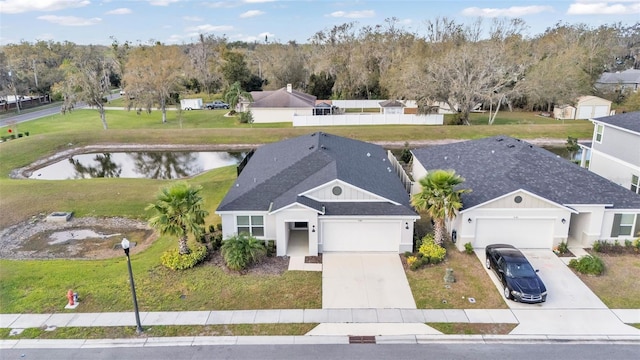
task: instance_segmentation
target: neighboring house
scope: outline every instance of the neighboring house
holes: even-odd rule
[[[293,115],[313,115],[317,97],[294,90],[290,84],[287,87],[272,91],[255,91],[251,92],[253,100],[247,107],[252,113],[254,123],[292,122]],[[246,104],[243,104],[243,108],[246,108]]]
[[[555,119],[590,119],[596,117],[609,116],[611,112],[611,101],[595,96],[581,96],[576,101],[575,106],[565,104],[555,107],[553,113]]]
[[[591,146],[591,152],[588,166],[589,170],[635,192],[640,194],[640,111],[597,118],[591,120],[594,124],[594,131]]]
[[[629,91],[634,92],[638,91],[640,84],[640,69],[629,69],[621,72],[613,72],[615,73],[606,72],[602,74],[595,84],[596,88],[603,91],[619,91],[624,93]]]
[[[387,100],[379,102],[380,109],[380,113],[383,114],[403,114],[405,105],[401,102],[396,100]]]
[[[411,207],[408,191],[398,175],[398,164],[391,153],[377,145],[319,132],[260,146],[240,171],[237,179],[215,212],[222,218],[223,237],[227,238],[237,233],[246,232],[260,239],[276,240],[278,256],[290,254],[292,249],[303,247],[305,255],[316,255],[322,252],[340,251],[371,252],[391,252],[400,253],[412,250],[414,221],[420,218]]]
[[[571,246],[589,246],[596,240],[620,240],[631,239],[640,229],[640,196],[611,182],[552,153],[523,141],[505,136],[498,136],[489,138],[435,146],[413,150],[412,174],[415,182],[412,194],[421,190],[417,181],[430,171],[438,169],[453,169],[466,180],[462,186],[473,191],[462,195],[463,206],[454,220],[447,225],[452,237],[457,238],[456,246],[462,251],[465,243],[470,243],[477,249],[493,243],[507,243],[522,248],[550,249],[562,242],[566,242]]]

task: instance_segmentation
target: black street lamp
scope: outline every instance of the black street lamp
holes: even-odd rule
[[[131,263],[129,254],[130,242],[125,238],[122,239],[121,245],[124,251],[127,258],[128,269],[131,288],[133,300],[135,316],[136,320],[136,333],[140,335],[143,331],[140,320],[137,301],[135,286],[132,271]]]

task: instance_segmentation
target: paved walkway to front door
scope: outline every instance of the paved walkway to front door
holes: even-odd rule
[[[416,309],[416,305],[409,286],[399,255],[395,253],[357,253],[323,253],[322,298],[322,307],[327,309],[362,308],[397,308]]]

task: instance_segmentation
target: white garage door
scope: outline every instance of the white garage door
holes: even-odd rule
[[[323,244],[322,251],[325,252],[399,252],[400,227],[400,223],[395,222],[363,221],[327,221],[321,223],[321,233]]]
[[[595,108],[594,115],[593,117],[595,118],[607,116],[609,115],[608,110],[609,107],[605,105],[603,106],[596,106]]]
[[[554,222],[550,219],[514,219],[477,219],[476,232],[476,236],[473,246],[476,248],[483,248],[490,244],[501,243],[510,244],[518,248],[543,249],[551,249],[553,244],[553,234]]]
[[[591,106],[580,106],[578,109],[578,114],[577,119],[587,119],[591,118],[593,107]]]

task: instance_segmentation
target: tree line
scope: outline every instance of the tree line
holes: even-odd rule
[[[598,95],[620,103],[625,100],[624,94],[599,92],[593,85],[602,73],[640,67],[640,23],[630,25],[612,24],[593,27],[583,24],[558,24],[533,37],[525,37],[526,23],[520,19],[496,19],[486,25],[480,18],[470,25],[446,17],[426,21],[424,34],[418,34],[404,29],[394,17],[377,26],[360,26],[353,21],[316,32],[305,44],[264,40],[252,43],[230,42],[224,37],[202,34],[194,42],[177,45],[168,45],[155,41],[136,44],[111,38],[111,46],[79,45],[70,42],[38,41],[4,45],[0,52],[0,94],[48,94],[69,104],[82,100],[99,109],[105,129],[103,98],[114,87],[124,88],[129,108],[150,110],[152,106],[162,109],[188,93],[218,94],[237,82],[244,91],[277,89],[292,83],[294,88],[314,95],[321,99],[412,99],[417,101],[421,112],[430,112],[439,101],[459,110],[459,122],[466,123],[470,111],[479,105],[488,109],[519,108],[530,110],[551,111],[554,104],[572,103],[580,95]]]

